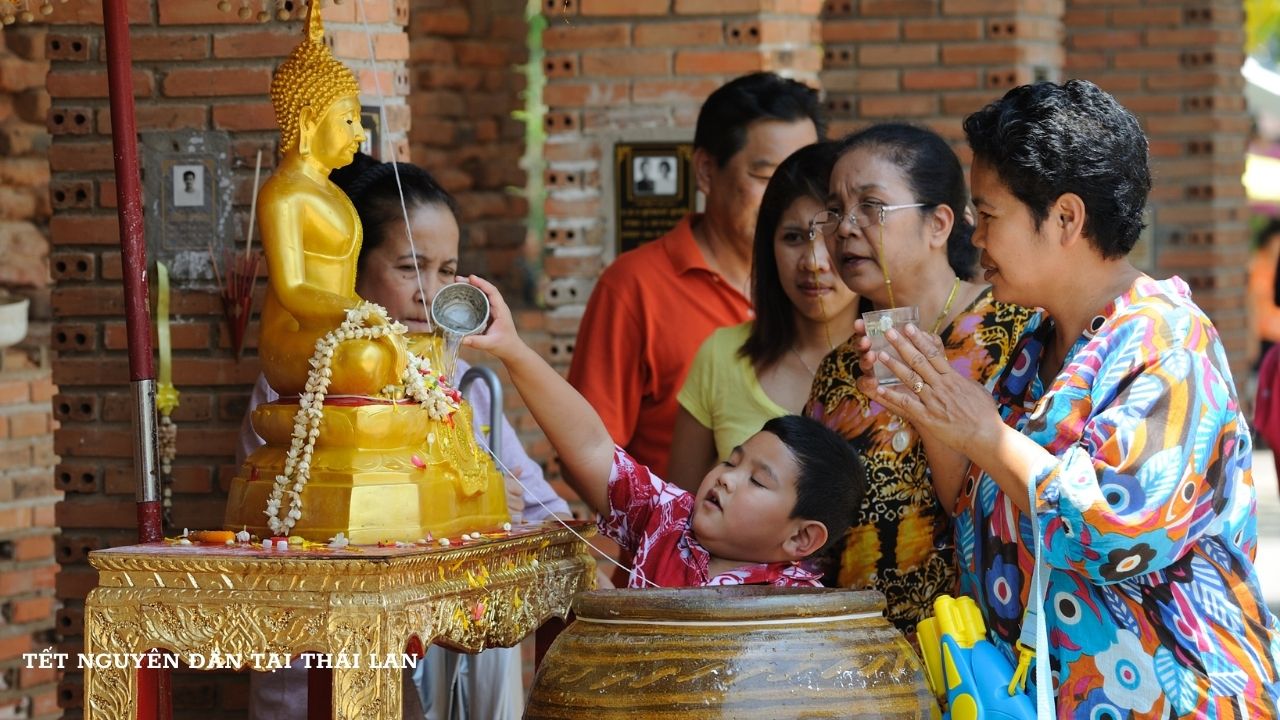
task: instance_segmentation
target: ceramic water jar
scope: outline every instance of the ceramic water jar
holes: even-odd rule
[[[645,590],[607,590],[582,593],[573,604],[576,618],[551,646],[536,676],[524,718],[529,719],[683,718],[687,719],[768,718],[928,718],[933,704],[918,657],[900,633],[883,618],[884,598],[879,592],[829,589],[784,589],[761,586]]]

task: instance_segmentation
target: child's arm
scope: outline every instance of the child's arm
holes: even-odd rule
[[[518,337],[510,311],[497,289],[490,283],[473,275],[465,280],[482,290],[489,299],[492,322],[484,334],[466,336],[462,344],[489,352],[504,364],[514,385],[559,456],[566,480],[594,511],[602,514],[608,510],[607,486],[613,463],[614,443],[599,415],[583,397],[544,360]]]

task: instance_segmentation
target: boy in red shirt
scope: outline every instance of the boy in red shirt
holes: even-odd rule
[[[517,389],[558,454],[567,479],[587,504],[601,515],[600,529],[636,556],[629,586],[655,585],[664,587],[766,583],[781,586],[819,586],[820,575],[805,568],[800,562],[846,532],[849,518],[860,502],[866,484],[861,462],[843,439],[816,421],[798,415],[775,418],[733,451],[728,460],[709,471],[695,495],[659,479],[615,445],[598,414],[577,391],[517,336],[509,309],[493,285],[472,275],[468,280],[488,295],[493,322],[484,334],[465,337],[464,344],[491,353],[505,365]]]

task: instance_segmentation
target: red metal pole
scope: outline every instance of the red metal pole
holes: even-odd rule
[[[146,251],[130,59],[130,46],[126,0],[103,0],[118,213],[121,239],[126,322],[130,376],[136,395],[150,396],[152,403],[135,403],[140,416],[135,418],[142,427],[134,427],[143,441],[135,449],[135,466],[139,473],[139,538],[143,543],[162,539],[158,476],[155,471],[154,412],[154,390],[155,374],[152,355]],[[150,392],[138,393],[139,384],[150,385]]]
[[[103,10],[119,225],[121,242],[126,322],[135,437],[134,459],[137,476],[137,516],[139,542],[154,542],[162,539],[162,529],[157,454],[155,406],[156,381],[152,356],[146,252],[131,68],[130,41],[126,0],[103,0]],[[169,720],[171,713],[168,670],[145,668],[137,669],[138,720]]]

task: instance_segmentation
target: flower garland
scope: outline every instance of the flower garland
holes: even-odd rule
[[[336,328],[317,340],[305,389],[299,400],[290,447],[287,453],[282,473],[276,476],[265,512],[271,532],[279,536],[287,536],[302,515],[301,495],[310,477],[311,462],[323,414],[323,405],[332,377],[332,360],[334,352],[341,343],[357,339],[375,340],[390,335],[403,335],[408,331],[404,325],[390,320],[385,307],[362,301],[358,306],[349,309],[343,322]],[[382,393],[393,400],[405,397],[413,399],[426,409],[433,420],[449,420],[458,406],[460,396],[456,390],[447,386],[441,377],[434,375],[427,360],[409,353],[409,361],[403,376],[404,388],[390,384]],[[278,517],[287,495],[289,508],[285,517]],[[370,326],[369,319],[378,319],[381,323]]]

